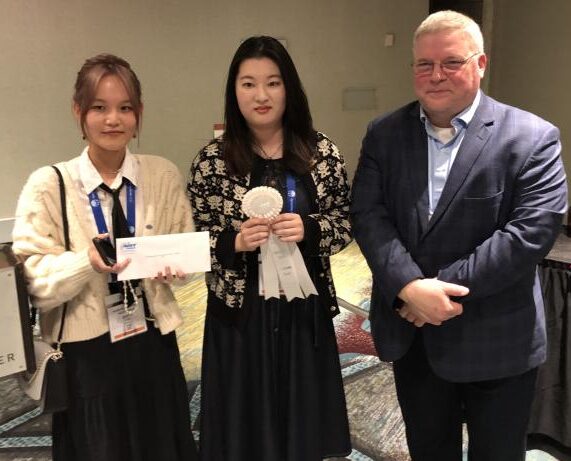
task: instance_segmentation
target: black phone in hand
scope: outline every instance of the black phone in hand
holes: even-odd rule
[[[109,237],[101,238],[96,237],[92,239],[94,245],[103,261],[107,266],[113,266],[116,262],[116,250],[114,246],[113,246]]]

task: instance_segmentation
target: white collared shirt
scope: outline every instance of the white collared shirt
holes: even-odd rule
[[[431,124],[421,105],[420,112],[420,117],[424,124],[427,134],[428,154],[429,219],[431,218],[436,208],[451,169],[464,138],[467,128],[473,117],[481,99],[481,93],[479,89],[475,98],[471,105],[466,108],[452,119],[450,128],[438,128]]]
[[[94,236],[99,233],[89,200],[89,194],[97,189],[97,194],[101,203],[101,207],[108,229],[110,235],[113,236],[112,219],[112,210],[113,200],[111,194],[103,190],[98,188],[104,181],[88,156],[88,147],[86,147],[80,155],[69,162],[70,166],[69,171],[72,178],[77,187],[80,192],[81,202],[85,207],[87,211],[87,215],[91,217],[90,221]],[[115,189],[121,185],[124,177],[127,178],[136,188],[138,183],[138,174],[139,166],[136,157],[127,149],[125,157],[122,165],[110,188]],[[136,193],[136,219],[143,216],[143,193]],[[126,208],[126,188],[122,187],[120,194],[120,199],[125,215],[127,215]]]

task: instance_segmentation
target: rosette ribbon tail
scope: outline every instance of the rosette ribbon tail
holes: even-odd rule
[[[301,254],[298,249],[297,244],[282,242],[274,235],[271,233],[267,243],[267,250],[270,255],[277,273],[275,274],[286,298],[289,301],[295,298],[305,298],[311,294],[317,294],[317,291],[309,275]],[[262,256],[262,267],[264,264],[264,260]]]
[[[295,269],[300,287],[306,299],[310,294],[318,295],[317,290],[309,274],[301,253],[297,244],[292,242],[287,243],[290,249],[292,260],[293,265]]]
[[[261,269],[262,274],[264,299],[267,300],[273,297],[275,298],[279,298],[280,294],[278,272],[269,249],[269,245],[267,243],[260,245],[261,261]]]

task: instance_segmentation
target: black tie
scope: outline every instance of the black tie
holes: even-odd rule
[[[101,189],[111,194],[113,199],[112,214],[113,239],[114,241],[118,238],[131,237],[132,235],[129,229],[129,227],[123,211],[119,196],[122,188],[126,180],[124,177],[122,184],[116,189],[112,189],[105,184],[100,184]]]
[[[111,189],[110,187],[103,183],[98,187],[101,189],[111,194],[113,199],[112,214],[113,240],[116,248],[116,238],[132,237],[133,235],[129,230],[128,224],[123,211],[119,196],[120,196],[120,192],[127,179],[123,177],[123,181],[117,189]],[[116,275],[113,274],[112,282],[109,287],[111,293],[120,293],[122,289],[122,286],[116,282]],[[128,304],[130,305],[135,301],[130,291],[127,292]],[[131,280],[133,287],[137,287],[139,280]]]

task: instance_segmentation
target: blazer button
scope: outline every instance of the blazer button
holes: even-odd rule
[[[324,277],[325,275],[322,271],[319,275],[319,277]]]
[[[330,309],[333,313],[336,309],[336,307],[335,306],[331,306]]]

